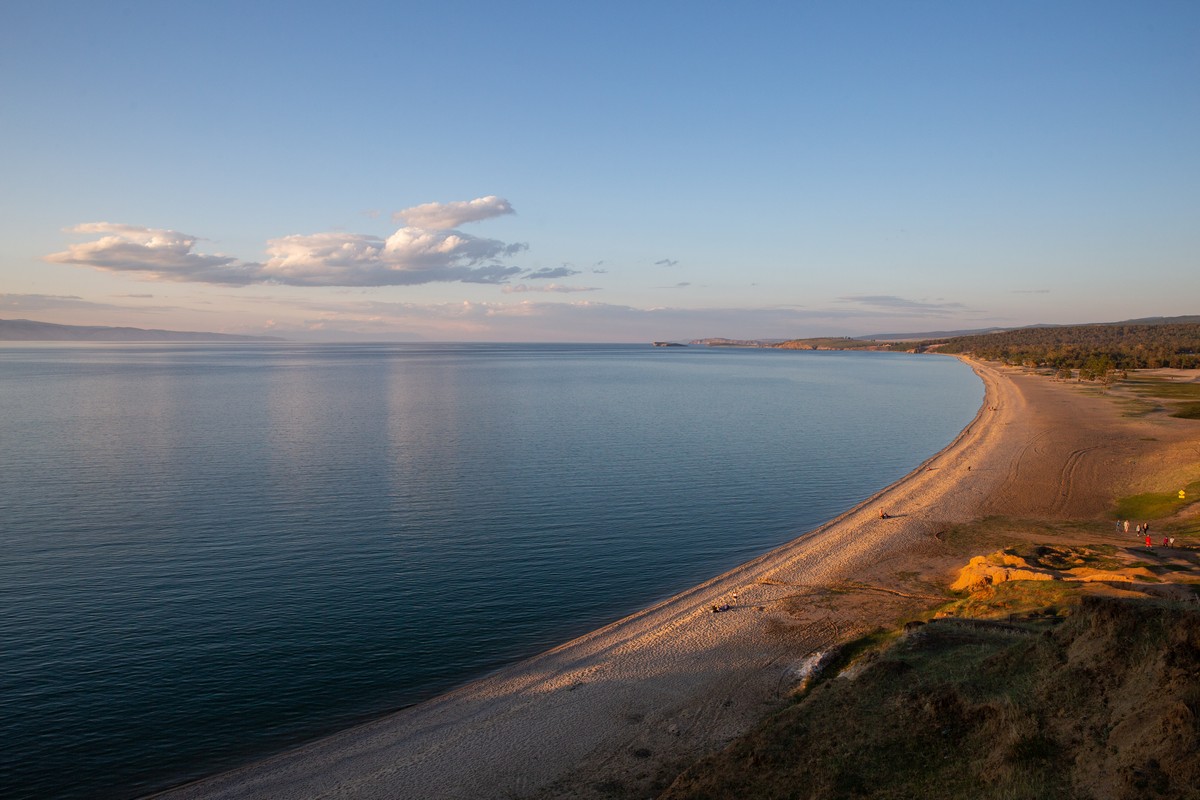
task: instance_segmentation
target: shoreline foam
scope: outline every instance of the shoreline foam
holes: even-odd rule
[[[759,718],[793,673],[796,660],[837,643],[846,634],[827,618],[800,625],[781,608],[794,595],[846,579],[936,535],[944,525],[971,519],[1005,470],[988,468],[989,461],[1012,460],[1014,441],[1001,435],[1017,419],[1022,400],[1009,381],[990,366],[970,363],[986,389],[979,412],[951,443],[892,485],[793,541],[650,607],[545,652],[425,702],[254,763],[154,795],[158,798],[290,798],[329,796],[361,798],[527,796],[569,786],[574,778],[604,764],[619,771],[618,760],[692,758],[731,739]],[[712,614],[712,604],[731,601],[731,613]],[[881,521],[877,509],[886,509],[893,517]]]

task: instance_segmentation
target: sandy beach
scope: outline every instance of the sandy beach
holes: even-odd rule
[[[1174,419],[1122,417],[1119,405],[1103,393],[1010,369],[972,363],[987,392],[975,420],[945,449],[883,492],[788,544],[650,608],[433,700],[263,761],[157,795],[164,798],[587,798],[612,796],[614,788],[647,797],[655,780],[724,745],[778,704],[801,676],[806,660],[844,640],[930,607],[963,559],[962,546],[947,542],[946,531],[984,516],[1095,520],[1108,513],[1113,495],[1157,488],[1159,480],[1194,469],[1197,433]]]

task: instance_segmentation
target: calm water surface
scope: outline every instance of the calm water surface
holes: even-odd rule
[[[810,529],[900,477],[949,442],[977,412],[983,388],[967,367],[950,358],[890,354],[660,349],[639,346],[425,345],[13,345],[0,348],[0,542],[0,797],[127,798],[227,767],[425,698],[671,595]]]

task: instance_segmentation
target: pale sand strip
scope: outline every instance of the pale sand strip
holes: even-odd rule
[[[748,728],[792,679],[798,660],[833,643],[845,633],[827,620],[806,626],[777,608],[783,599],[805,589],[855,578],[883,561],[911,554],[946,524],[972,520],[991,491],[1008,475],[1027,439],[1010,426],[1021,427],[1023,398],[1008,379],[987,365],[971,364],[986,386],[985,402],[974,420],[949,446],[896,484],[797,540],[648,609],[430,701],[261,762],[163,793],[163,798],[422,798],[589,797],[591,781],[627,774],[651,754],[657,762],[705,753]],[[731,613],[712,614],[709,606],[732,597],[739,596]],[[881,507],[898,516],[880,520]]]

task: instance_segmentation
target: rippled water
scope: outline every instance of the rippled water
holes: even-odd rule
[[[0,534],[4,547],[0,580],[0,797],[131,797],[254,758],[421,699],[603,624],[744,561],[820,523],[900,477],[951,440],[978,410],[983,388],[967,367],[949,358],[890,354],[747,351],[609,346],[12,345],[0,348]]]

